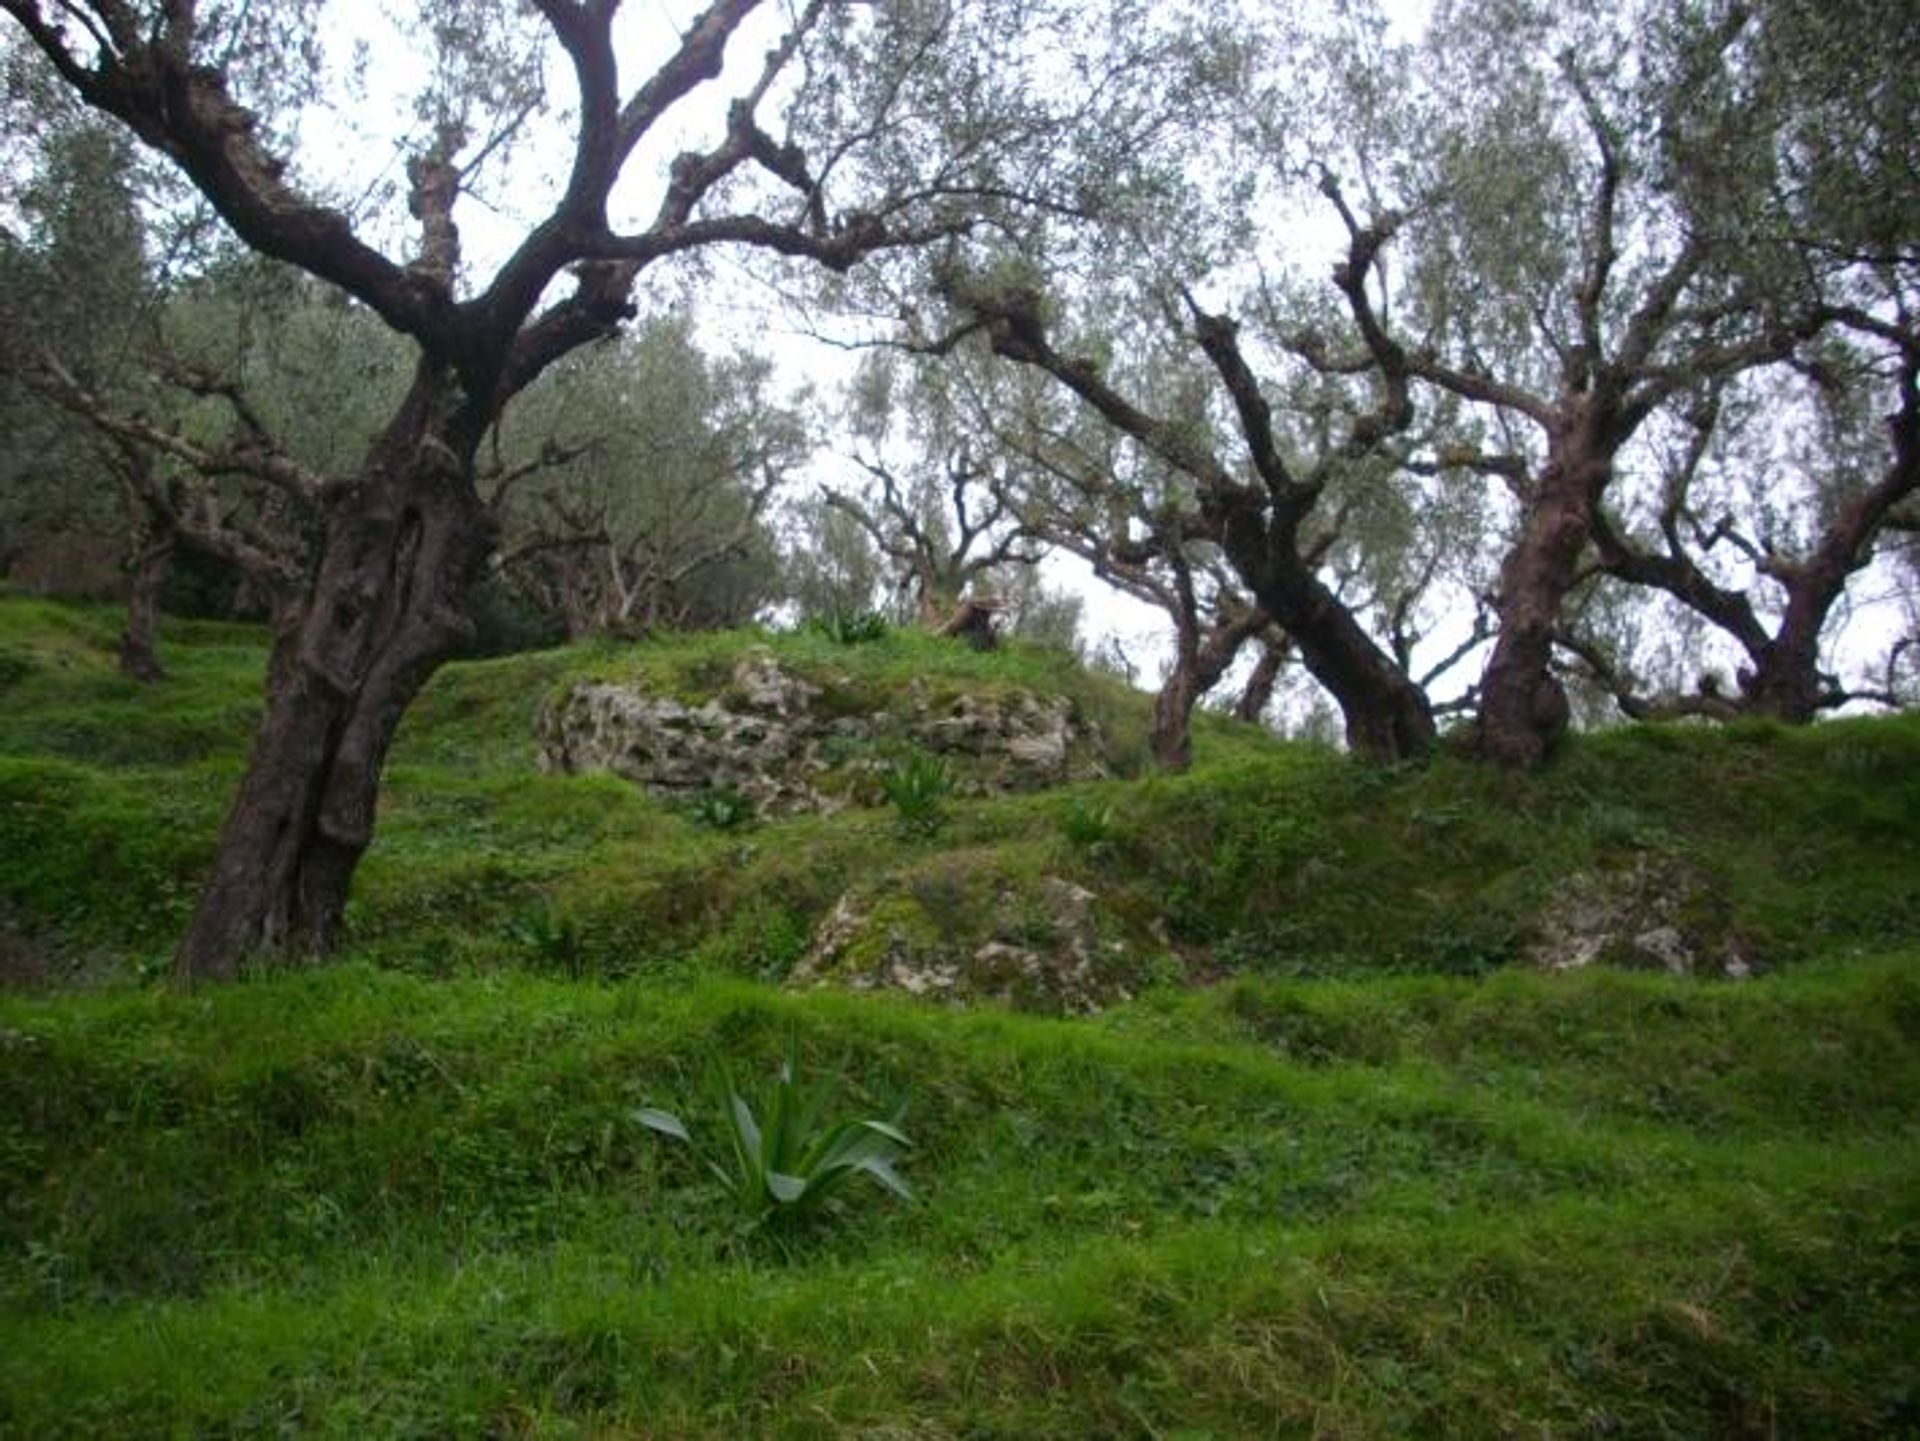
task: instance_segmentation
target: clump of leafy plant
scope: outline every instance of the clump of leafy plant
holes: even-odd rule
[[[720,1069],[717,1086],[726,1149],[724,1162],[704,1157],[708,1168],[734,1198],[748,1226],[789,1226],[839,1203],[839,1194],[853,1178],[863,1175],[901,1199],[913,1200],[913,1193],[893,1165],[912,1145],[899,1128],[900,1108],[889,1119],[828,1120],[836,1088],[830,1080],[804,1086],[798,1079],[795,1056],[789,1051],[768,1094],[756,1105],[735,1084],[728,1070]],[[692,1134],[677,1115],[657,1108],[643,1106],[633,1117],[643,1126],[693,1147]]]
[[[690,804],[689,814],[695,822],[711,829],[726,831],[741,829],[749,825],[755,819],[755,809],[752,800],[731,786],[716,786],[700,792]]]
[[[899,829],[908,835],[930,836],[938,832],[946,822],[945,803],[955,787],[951,772],[943,760],[917,751],[881,775],[880,782],[883,792],[896,811]]]
[[[560,968],[572,973],[578,970],[584,954],[584,937],[577,921],[548,904],[543,904],[518,918],[510,928],[514,939],[529,949],[544,965]]]
[[[871,610],[849,611],[832,610],[812,618],[808,623],[809,627],[837,644],[849,646],[883,640],[889,632],[889,624],[883,616]]]
[[[1102,857],[1111,850],[1118,834],[1113,805],[1073,796],[1058,813],[1057,822],[1062,835],[1071,845],[1096,857]]]

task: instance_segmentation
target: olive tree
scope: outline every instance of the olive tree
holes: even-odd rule
[[[1070,38],[1083,24],[1043,5],[903,3],[880,8],[823,0],[780,8],[755,0],[713,0],[643,64],[616,0],[537,0],[529,7],[426,5],[413,20],[434,60],[416,88],[403,195],[409,251],[393,209],[367,211],[326,194],[314,171],[319,128],[298,123],[331,72],[317,40],[329,17],[319,0],[260,5],[0,0],[15,29],[83,102],[120,123],[190,183],[245,246],[335,286],[408,340],[414,358],[405,390],[357,463],[344,475],[282,478],[315,515],[318,542],[295,613],[277,637],[264,715],[245,775],[222,829],[211,875],[176,955],[181,978],[227,977],[261,949],[327,950],[335,941],[353,872],[372,837],[379,776],[398,721],[423,684],[472,632],[469,590],[494,545],[495,523],[476,480],[481,444],[513,398],[571,352],[619,332],[650,269],[713,246],[740,246],[837,272],[1007,210],[1025,194],[1075,183],[1058,169],[1080,149],[1041,150],[1029,142],[1100,123],[1083,94],[1059,98],[1032,81],[1047,35]],[[549,187],[520,186],[535,206],[496,261],[467,254],[463,200],[527,125],[558,131],[563,174]],[[564,105],[549,105],[544,65],[564,71]]]
[[[1446,459],[1496,482],[1511,513],[1492,599],[1497,627],[1480,685],[1477,742],[1483,754],[1504,765],[1538,764],[1569,721],[1560,665],[1568,652],[1591,674],[1625,675],[1632,657],[1602,655],[1572,622],[1571,606],[1598,574],[1667,600],[1744,651],[1736,687],[1710,682],[1695,710],[1803,719],[1846,694],[1820,675],[1820,640],[1847,586],[1912,488],[1904,458],[1913,286],[1911,145],[1920,111],[1910,67],[1859,63],[1850,35],[1902,30],[1885,6],[1661,0],[1626,8],[1500,1],[1438,6],[1425,40],[1364,67],[1360,86],[1390,118],[1328,144],[1318,183],[1349,234],[1379,234],[1402,279],[1390,314],[1383,289],[1342,288],[1374,364],[1406,374],[1420,405],[1440,395],[1470,409],[1481,436]],[[1886,444],[1836,418],[1866,402],[1895,410]],[[1789,460],[1796,413],[1819,438],[1811,452]],[[1800,405],[1779,405],[1804,380],[1820,392]],[[1740,457],[1750,473],[1728,484]]]
[[[566,636],[658,628],[699,629],[743,624],[779,598],[771,509],[808,450],[808,429],[793,404],[774,395],[769,363],[753,355],[709,356],[695,342],[688,313],[655,315],[613,344],[567,358],[533,387],[487,447],[491,467],[482,484],[503,529],[496,564],[513,587],[558,621]]]

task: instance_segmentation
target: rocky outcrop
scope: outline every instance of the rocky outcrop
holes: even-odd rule
[[[1044,1014],[1090,1014],[1127,1000],[1162,968],[1153,959],[1165,953],[1148,938],[1130,936],[1119,918],[1107,912],[1094,892],[1058,876],[1022,877],[972,870],[965,859],[940,858],[919,872],[891,878],[884,886],[844,896],[816,931],[811,949],[789,978],[794,987],[832,984],[858,990],[893,990],[924,998],[959,1003],[992,1002]]]
[[[571,773],[607,771],[633,781],[662,796],[687,795],[729,788],[750,799],[759,813],[772,814],[827,808],[827,800],[811,783],[819,771],[805,732],[773,715],[711,703],[692,707],[669,697],[649,695],[618,684],[577,684],[543,711],[540,727],[542,769]]]
[[[1709,879],[1677,860],[1646,854],[1622,868],[1576,874],[1564,882],[1540,913],[1526,959],[1544,969],[1569,970],[1604,964],[1683,975],[1714,975],[1740,980],[1753,974],[1757,963],[1750,942],[1742,935]]]
[[[538,721],[542,767],[550,771],[611,771],[668,798],[724,789],[745,796],[762,815],[827,810],[881,799],[877,778],[906,752],[928,751],[948,759],[959,793],[983,794],[1036,789],[1101,775],[1097,733],[1079,719],[1070,700],[1015,688],[940,694],[922,682],[885,697],[866,698],[800,675],[763,648],[742,656],[721,694],[697,705],[615,683],[577,683],[549,702]]]

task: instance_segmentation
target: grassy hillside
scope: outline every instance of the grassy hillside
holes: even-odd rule
[[[914,679],[1059,691],[1102,727],[1116,778],[1026,796],[957,802],[937,834],[904,838],[884,808],[721,829],[608,778],[540,775],[531,737],[540,700],[568,677],[632,675],[689,700],[710,695],[750,636],[532,655],[450,668],[406,723],[341,962],[182,996],[152,979],[185,912],[256,710],[261,638],[242,627],[170,626],[171,680],[143,691],[113,674],[113,614],[0,600],[0,954],[12,979],[0,1015],[0,1433],[987,1437],[1335,1435],[1872,1436],[1920,1431],[1920,726],[1912,717],[1783,730],[1638,729],[1581,742],[1543,776],[1498,777],[1453,760],[1385,774],[1209,721],[1190,777],[1140,778],[1143,702],[1044,653],[979,656],[912,636],[845,648],[816,637],[772,641],[787,665],[876,692]],[[1082,1020],[780,985],[844,893],[888,896],[923,925],[959,925],[1035,876],[1083,885],[1125,924],[1133,1001]],[[913,1205],[858,1186],[816,1225],[752,1228],[696,1156],[635,1122],[639,1106],[670,1108],[714,1157],[724,1131],[709,1072],[762,1080],[791,1049],[808,1073],[838,1078],[845,1116],[904,1114]],[[1535,966],[1557,896],[1654,867],[1689,877],[1690,923],[1737,943],[1760,973],[1747,982]]]

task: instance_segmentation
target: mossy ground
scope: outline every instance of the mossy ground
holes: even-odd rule
[[[113,614],[4,600],[0,623],[0,899],[40,972],[0,1002],[0,1433],[987,1437],[1336,1435],[1881,1436],[1920,1430],[1920,728],[1911,717],[1784,730],[1634,730],[1580,742],[1540,777],[1498,777],[1453,759],[1386,774],[1209,722],[1194,774],[956,805],[938,836],[903,841],[882,810],[715,832],[610,780],[535,773],[531,717],[552,684],[597,669],[723,661],[743,637],[517,657],[450,668],[406,723],[342,961],[185,995],[153,981],[204,864],[256,708],[261,639],[243,628],[169,626],[170,681],[142,691],[112,673]],[[1159,924],[1187,977],[1088,1021],[776,988],[839,895],[892,874],[926,874],[949,852],[1095,885],[1137,925]],[[764,1075],[790,1045],[871,1115],[905,1094],[916,1206],[858,1193],[844,1214],[794,1236],[741,1234],[722,1188],[631,1118],[642,1103],[668,1106],[713,1140],[712,1063]],[[1537,900],[1565,878],[1649,853],[1685,860],[1761,945],[1770,969],[1747,984],[1601,971],[1548,976],[1512,964]],[[911,638],[830,655],[881,684],[943,664],[1045,690],[1045,656],[978,657]],[[1112,726],[1140,725],[1138,703],[1100,689]]]

